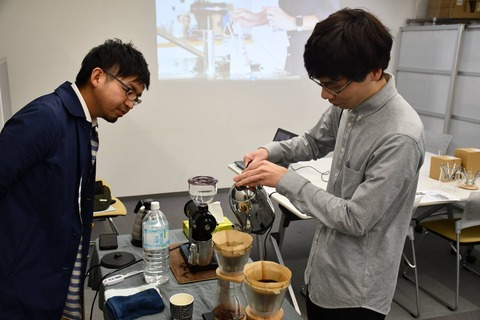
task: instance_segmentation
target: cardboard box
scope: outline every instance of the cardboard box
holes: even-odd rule
[[[427,15],[428,18],[449,18],[450,16],[450,4],[454,1],[452,0],[429,0]]]
[[[434,18],[432,17],[441,18],[480,18],[480,0],[473,1],[465,0],[429,0],[428,12],[427,13],[428,18]]]
[[[449,166],[450,168],[457,167],[461,165],[461,159],[457,157],[448,155],[436,155],[431,157],[430,170],[430,175],[429,173],[430,178],[434,179],[439,180],[441,172],[441,164],[445,164]]]
[[[454,156],[460,158],[461,160],[461,167],[467,170],[472,170],[473,173],[476,173],[479,169],[480,171],[480,149],[476,148],[456,148],[454,151]]]
[[[233,229],[233,225],[231,221],[226,217],[223,218],[225,219],[221,222],[216,221],[218,223],[216,228],[213,233],[224,230],[229,230]],[[188,220],[184,220],[183,223],[183,232],[188,239],[189,236],[189,222]]]

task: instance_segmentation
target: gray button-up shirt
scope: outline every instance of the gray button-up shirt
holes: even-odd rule
[[[322,190],[294,171],[290,171],[281,179],[276,188],[278,192],[286,196],[300,211],[317,219],[319,223],[313,242],[305,275],[305,281],[308,285],[310,299],[316,304],[325,308],[364,307],[386,315],[389,311],[395,289],[397,276],[416,191],[419,171],[424,159],[424,142],[423,125],[417,113],[397,92],[392,74],[386,74],[388,82],[381,90],[352,110],[345,110],[332,106],[323,114],[319,122],[308,133],[284,142],[272,143],[265,146],[269,153],[269,160],[275,162],[294,162],[321,158],[333,150],[332,165],[327,190]]]

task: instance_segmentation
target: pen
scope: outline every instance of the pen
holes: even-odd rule
[[[451,179],[454,179],[457,172],[460,170],[461,166],[459,166],[455,168],[455,164],[454,167],[451,177]]]

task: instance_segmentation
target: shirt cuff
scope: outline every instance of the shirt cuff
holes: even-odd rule
[[[280,180],[276,187],[276,191],[288,198],[294,199],[298,200],[298,196],[303,187],[310,182],[310,181],[297,173],[293,171],[289,170]]]

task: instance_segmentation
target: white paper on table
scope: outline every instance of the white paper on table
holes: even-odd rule
[[[417,191],[416,195],[418,196],[422,196],[422,198],[421,202],[448,202],[461,201],[458,198],[442,190],[420,190],[422,191]]]

